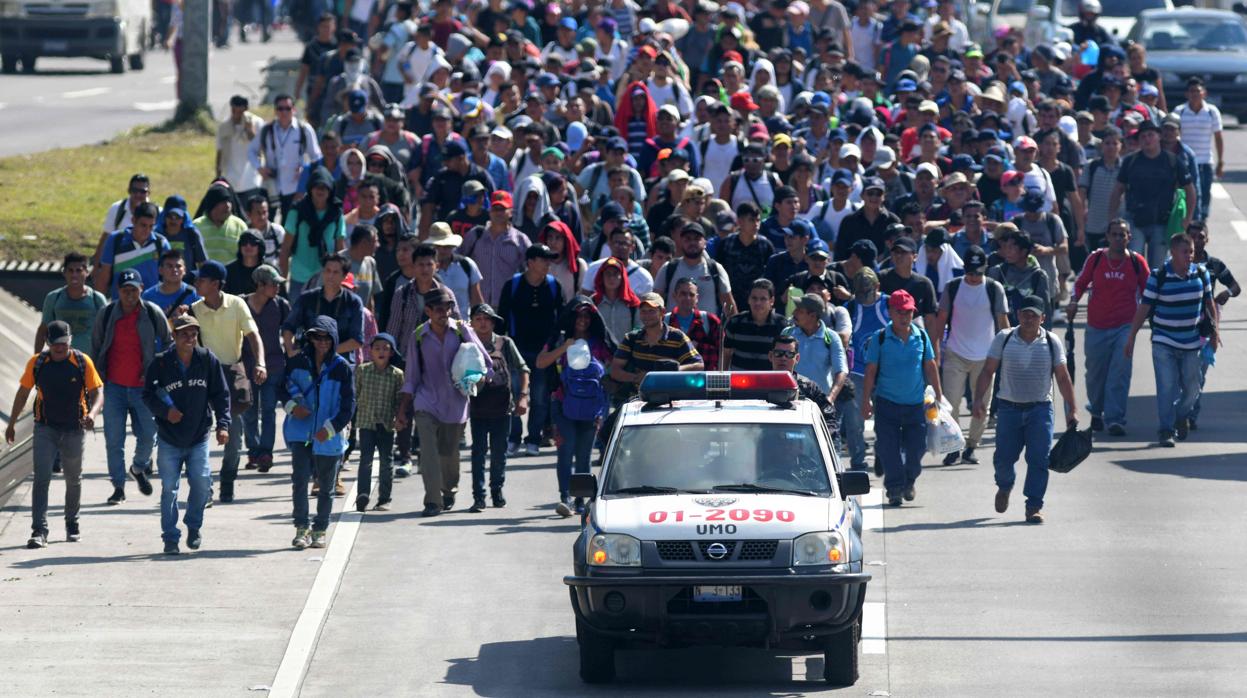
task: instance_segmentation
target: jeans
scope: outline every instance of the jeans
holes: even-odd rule
[[[550,417],[550,389],[547,384],[549,371],[535,368],[537,353],[520,352],[527,365],[533,368],[529,375],[529,386],[530,394],[527,426],[528,430],[527,443],[541,445],[543,428]],[[512,416],[510,440],[513,443],[521,443],[522,423],[520,416]],[[518,400],[519,384],[518,373],[513,372],[511,382],[513,394]]]
[[[1190,416],[1200,392],[1200,349],[1179,349],[1163,344],[1152,342],[1152,354],[1157,394],[1158,429],[1162,432],[1174,431],[1177,419],[1184,419]]]
[[[996,485],[1001,489],[1012,490],[1016,477],[1014,466],[1024,447],[1027,467],[1023,490],[1028,508],[1041,509],[1048,482],[1048,455],[1052,444],[1054,412],[1052,402],[1036,403],[1029,407],[1021,407],[1016,403],[998,400],[999,404],[997,417],[996,446],[993,458]]]
[[[1150,225],[1132,226],[1132,232],[1129,244],[1130,250],[1143,254],[1146,245],[1146,258],[1150,269],[1158,268],[1166,260],[1168,249],[1167,222]]]
[[[245,428],[245,442],[249,458],[271,456],[275,445],[276,425],[277,388],[284,382],[284,375],[280,372],[268,376],[264,384],[252,384],[254,403],[241,417]]]
[[[1209,368],[1215,364],[1215,355],[1207,345],[1200,351],[1200,380],[1199,382],[1200,390],[1190,414],[1189,419],[1193,421],[1197,420],[1201,411],[1201,402],[1203,389],[1206,381],[1206,375]]]
[[[1106,424],[1125,425],[1127,404],[1132,373],[1132,359],[1125,356],[1124,350],[1131,326],[1126,324],[1115,328],[1101,329],[1087,326],[1084,341],[1084,351],[1089,412],[1092,416],[1101,417]]]
[[[294,523],[297,528],[307,528],[309,521],[308,483],[314,477],[319,486],[316,515],[311,526],[313,531],[327,531],[333,506],[332,500],[339,457],[314,454],[311,445],[299,442],[290,445],[292,457],[292,491],[294,507]]]
[[[589,473],[592,448],[597,429],[597,421],[574,420],[564,416],[561,400],[553,402],[554,420],[558,431],[557,442],[557,457],[556,472],[560,501],[568,497],[570,477],[573,471],[577,473]]]
[[[876,438],[875,445],[876,456],[883,464],[885,493],[890,498],[901,493],[913,485],[921,473],[921,461],[926,448],[926,424],[923,404],[901,405],[876,396],[874,413]]]
[[[176,542],[181,538],[178,526],[178,496],[183,465],[190,485],[190,489],[185,516],[183,520],[189,530],[196,530],[202,527],[205,508],[211,497],[211,467],[209,461],[209,441],[207,437],[190,447],[178,447],[160,439],[157,455],[158,470],[161,481],[161,497],[160,501],[162,538],[165,542]]]
[[[47,535],[48,531],[47,514],[50,482],[53,476],[53,465],[59,458],[66,483],[64,517],[67,525],[77,524],[81,498],[82,455],[86,433],[80,428],[61,429],[37,422],[34,426],[33,448],[34,468],[34,489],[32,497],[32,532]]]
[[[485,462],[487,449],[490,457],[489,470],[489,487],[491,491],[499,491],[505,486],[506,450],[511,417],[507,416],[498,417],[472,417],[470,423],[472,441],[471,446],[472,489],[474,500],[485,497]]]
[[[855,392],[855,397],[838,410],[842,416],[842,428],[850,459],[850,468],[854,470],[863,470],[867,469],[866,458],[867,448],[865,439],[864,424],[860,411],[860,403],[863,393],[863,376],[853,373],[849,373],[849,378],[852,382]]]
[[[943,364],[941,368],[941,385],[952,409],[952,417],[959,422],[961,405],[968,388],[972,391],[978,380],[986,360],[972,361],[964,358],[951,351],[945,351],[943,355]],[[986,423],[986,419],[972,416],[970,429],[966,437],[966,448],[974,448],[982,439]]]
[[[132,388],[106,382],[104,388],[105,397],[103,411],[107,461],[110,480],[115,488],[122,488],[128,480],[124,460],[124,449],[127,430],[126,420],[128,415],[135,437],[135,450],[132,469],[145,471],[151,468],[152,452],[155,442],[156,431],[154,418],[142,400],[142,388]]]
[[[1198,165],[1199,180],[1198,205],[1195,209],[1194,217],[1196,220],[1205,221],[1210,213],[1211,191],[1211,187],[1213,182],[1213,165],[1211,163]]]
[[[444,423],[437,420],[428,412],[417,411],[412,418],[420,440],[420,470],[425,490],[424,503],[442,508],[446,497],[454,497],[457,492],[459,479],[459,441],[465,425],[456,423]]]
[[[228,440],[225,445],[220,472],[221,496],[234,496],[234,483],[237,477],[241,449],[243,444],[243,419],[233,418],[230,422],[228,433]]]
[[[387,502],[391,500],[393,480],[393,465],[391,457],[395,432],[387,429],[379,429],[375,428],[362,428],[358,430],[359,452],[358,496],[368,496],[372,486],[372,461],[375,450],[379,460],[378,476],[379,480],[378,502]]]

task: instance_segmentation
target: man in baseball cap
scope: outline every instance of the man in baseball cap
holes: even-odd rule
[[[888,303],[891,319],[887,326],[869,337],[865,346],[865,370],[861,400],[861,415],[863,420],[875,417],[876,457],[883,465],[885,497],[891,507],[915,499],[915,482],[921,473],[921,461],[926,448],[927,423],[925,418],[924,393],[928,385],[933,389],[935,403],[939,404],[942,392],[933,346],[926,332],[913,322],[916,308],[915,298],[904,290],[898,290],[890,295]]]

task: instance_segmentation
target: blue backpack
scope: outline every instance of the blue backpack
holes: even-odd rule
[[[606,374],[601,362],[593,358],[586,368],[577,370],[564,365],[561,376],[564,391],[563,402],[563,414],[569,419],[579,421],[594,421],[605,411],[606,405],[605,391],[602,386],[602,379]]]

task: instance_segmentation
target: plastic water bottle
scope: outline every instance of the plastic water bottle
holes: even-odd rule
[[[1080,61],[1084,66],[1097,67],[1098,61],[1100,50],[1096,41],[1092,40],[1088,40],[1085,47],[1080,54]]]
[[[589,347],[586,341],[582,339],[577,339],[569,348],[567,353],[568,363],[569,367],[574,370],[582,370],[588,367],[592,359]]]
[[[939,406],[935,400],[935,394],[932,386],[929,385],[925,388],[923,401],[924,405],[924,411],[927,422],[933,424],[937,422],[939,411]]]

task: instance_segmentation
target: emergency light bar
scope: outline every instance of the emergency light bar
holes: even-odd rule
[[[798,396],[797,382],[791,373],[776,371],[748,371],[744,372],[650,372],[643,380],[639,389],[641,399],[650,405],[666,404],[676,400],[734,400],[759,399],[775,404],[785,404],[793,402]]]

